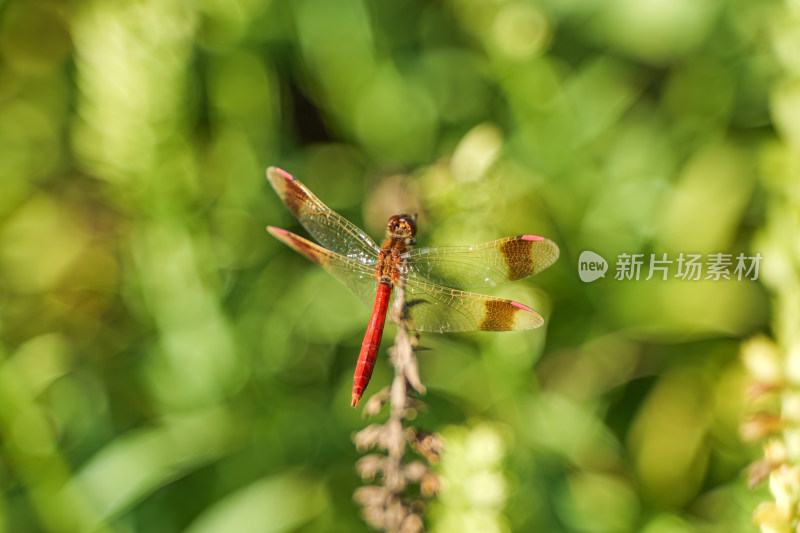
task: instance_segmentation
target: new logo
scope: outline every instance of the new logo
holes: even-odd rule
[[[591,251],[583,251],[579,258],[579,277],[584,282],[592,282],[604,276],[608,268],[608,262],[601,256]]]

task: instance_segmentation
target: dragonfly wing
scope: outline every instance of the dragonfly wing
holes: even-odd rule
[[[324,247],[334,252],[359,261],[363,261],[378,256],[379,248],[369,236],[355,225],[325,205],[298,180],[283,170],[275,167],[268,167],[267,178],[274,189],[289,210],[312,236],[318,242]]]
[[[542,325],[543,320],[540,314],[524,305],[513,301],[449,288],[420,279],[408,279],[405,286],[406,294],[406,312],[415,330],[431,332],[502,331],[532,329]],[[340,280],[368,306],[374,305],[377,286],[374,262],[363,262],[340,255],[288,231],[270,226],[267,230],[279,240],[324,268]],[[395,290],[390,301],[394,302]]]
[[[269,226],[268,231],[277,239],[321,266],[341,281],[367,305],[371,308],[374,303],[378,284],[375,274],[374,261],[362,262],[333,252],[297,235],[282,229]]]
[[[414,280],[408,279],[405,287],[406,297],[406,312],[414,328],[420,331],[440,332],[489,331],[506,331],[532,329],[542,325],[543,319],[540,314],[526,306],[510,300],[467,292],[423,281],[418,279]]]
[[[533,235],[519,235],[472,246],[428,248],[418,248],[409,252],[409,277],[420,277],[442,285],[462,287],[487,287],[532,276],[553,264],[559,255],[559,248],[554,242],[542,237]]]

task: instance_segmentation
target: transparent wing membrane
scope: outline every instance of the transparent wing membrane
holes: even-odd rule
[[[459,287],[487,287],[521,279],[534,275],[551,265],[558,258],[559,252],[557,245],[548,239],[531,235],[519,235],[472,246],[456,247],[424,248],[415,249],[409,252],[410,268],[410,276],[417,276],[443,285]]]
[[[433,332],[502,331],[531,329],[542,325],[543,320],[540,314],[522,304],[505,299],[467,292],[452,287],[479,287],[492,286],[534,275],[553,263],[558,258],[558,247],[550,240],[535,235],[521,235],[466,247],[423,248],[409,251],[402,256],[408,267],[405,284],[406,298],[406,315],[416,330]],[[369,307],[373,306],[379,281],[376,271],[380,249],[362,230],[327,207],[296,179],[280,169],[270,167],[267,172],[269,181],[288,208],[319,244],[282,229],[269,226],[268,231],[279,240],[324,268],[341,281]]]
[[[299,181],[284,171],[275,167],[268,167],[267,176],[270,183],[289,210],[316,241],[329,250],[363,262],[375,261],[380,249],[370,237],[354,224],[325,205]]]

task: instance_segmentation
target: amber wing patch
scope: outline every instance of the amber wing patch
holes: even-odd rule
[[[500,249],[508,269],[508,279],[512,281],[526,278],[534,273],[535,266],[531,251],[533,245],[535,241],[525,240],[509,240],[502,245]]]
[[[521,309],[510,304],[510,302],[503,300],[487,300],[485,303],[485,316],[478,329],[482,331],[509,331],[514,329],[515,316]]]

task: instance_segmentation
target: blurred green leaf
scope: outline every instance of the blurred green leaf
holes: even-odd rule
[[[466,0],[390,2],[303,0],[72,2],[9,0],[0,7],[0,478],[0,529],[10,531],[367,531],[350,497],[358,484],[350,435],[366,423],[347,405],[353,370],[370,310],[321,269],[270,238],[267,224],[306,234],[264,180],[267,165],[286,167],[332,207],[380,240],[387,216],[403,211],[418,213],[419,246],[469,245],[514,234],[539,233],[560,245],[561,259],[540,275],[486,292],[523,302],[543,313],[545,328],[510,334],[421,335],[419,359],[429,407],[413,422],[426,431],[454,428],[448,475],[463,482],[432,507],[429,530],[739,532],[756,503],[740,478],[753,453],[738,437],[746,378],[738,359],[740,342],[759,332],[796,340],[797,264],[798,89],[798,21],[786,2],[659,0]],[[620,254],[763,254],[762,280],[614,280],[615,258]],[[587,249],[609,260],[607,276],[587,285],[577,275],[578,256]],[[391,381],[386,352],[393,330],[388,328],[368,396]],[[468,444],[497,438],[499,453],[467,453]]]
[[[196,519],[185,532],[190,533],[220,533],[234,530],[245,533],[277,533],[295,531],[301,525],[311,520],[322,512],[329,504],[327,493],[324,486],[318,482],[287,474],[283,476],[267,478],[251,484],[215,503]]]

